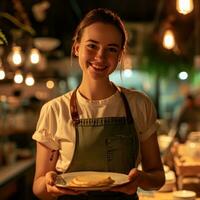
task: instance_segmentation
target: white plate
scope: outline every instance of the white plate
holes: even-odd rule
[[[173,199],[176,200],[195,200],[196,196],[196,193],[192,191],[188,190],[181,190],[177,191],[174,191],[173,194]]]
[[[56,183],[56,186],[61,187],[73,189],[78,190],[85,190],[89,191],[93,190],[103,190],[116,186],[124,184],[129,182],[128,175],[120,173],[109,172],[105,172],[87,171],[80,171],[82,172],[77,172],[65,173],[58,176],[60,176],[64,179],[66,183],[64,184]],[[115,182],[112,184],[108,186],[96,187],[76,187],[68,186],[67,183],[68,182],[77,176],[84,175],[85,175],[89,176],[94,174],[98,174],[109,175]]]

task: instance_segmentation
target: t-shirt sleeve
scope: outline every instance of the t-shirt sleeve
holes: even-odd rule
[[[134,110],[133,109],[134,114],[133,118],[134,118],[136,130],[137,130],[140,141],[144,141],[150,137],[151,135],[157,131],[159,127],[159,123],[157,119],[157,113],[154,105],[152,101],[147,95],[142,93],[138,93],[134,99],[135,103]]]
[[[59,149],[59,145],[55,135],[56,135],[57,127],[57,121],[56,114],[51,104],[49,103],[45,103],[47,104],[44,104],[40,112],[40,115],[37,123],[36,130],[31,138],[41,143],[47,147],[53,150],[57,150]]]

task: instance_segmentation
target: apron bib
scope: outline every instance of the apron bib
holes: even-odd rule
[[[76,89],[72,95],[70,102],[71,115],[73,120],[76,132],[76,142],[74,154],[73,158],[67,172],[84,171],[96,171],[115,172],[128,174],[131,169],[135,167],[135,163],[138,153],[139,143],[133,120],[126,96],[120,91],[121,97],[122,97],[126,113],[126,117],[112,117],[85,119],[80,119],[79,117],[76,100]],[[127,195],[122,193],[110,192],[92,191],[85,194],[77,195],[70,195],[64,196],[57,198],[60,200],[100,200],[98,199],[107,200],[138,200],[137,194],[131,195]]]

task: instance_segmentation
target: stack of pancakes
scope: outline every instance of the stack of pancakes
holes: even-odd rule
[[[90,175],[83,175],[77,176],[72,179],[68,182],[68,186],[75,187],[99,187],[108,186],[114,183],[114,181],[109,175],[101,174],[92,174]]]

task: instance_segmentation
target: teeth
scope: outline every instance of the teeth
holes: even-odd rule
[[[103,70],[107,67],[105,66],[93,65],[90,65],[97,70]]]

